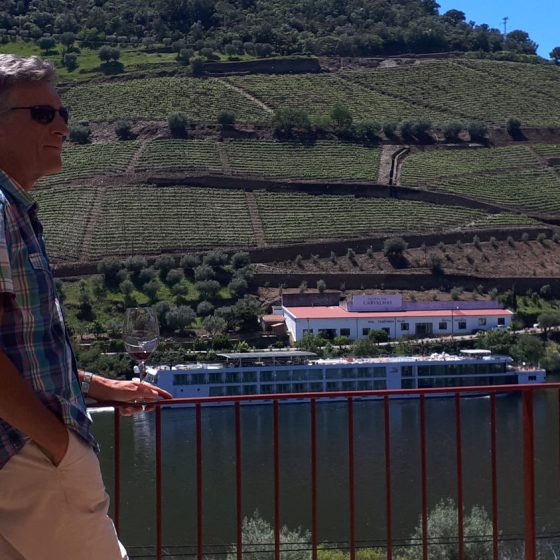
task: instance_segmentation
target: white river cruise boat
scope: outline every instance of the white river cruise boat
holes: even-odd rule
[[[171,393],[176,398],[227,396],[344,391],[413,389],[495,385],[510,385],[543,383],[547,375],[544,369],[513,365],[511,356],[495,355],[486,350],[462,350],[460,355],[434,354],[427,356],[318,359],[314,353],[299,351],[232,353],[217,354],[224,361],[220,363],[196,363],[169,367],[149,368],[146,379]]]

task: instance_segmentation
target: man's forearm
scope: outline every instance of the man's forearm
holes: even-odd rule
[[[68,443],[68,432],[63,422],[39,400],[10,359],[0,350],[0,418],[36,442],[56,465],[64,456]]]

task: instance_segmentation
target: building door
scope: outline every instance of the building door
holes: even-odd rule
[[[433,334],[433,324],[431,323],[417,323],[416,326],[416,335],[421,336],[428,336]]]

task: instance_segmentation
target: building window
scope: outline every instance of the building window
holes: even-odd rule
[[[408,331],[409,329],[409,323],[401,323],[401,330],[404,331]]]
[[[479,326],[485,326],[487,323],[486,318],[479,318],[478,321]]]
[[[446,321],[443,321],[439,322],[439,330],[447,330],[447,323]]]
[[[368,328],[363,328],[362,331],[362,335],[366,337],[369,335],[370,329]]]
[[[465,330],[467,328],[467,324],[466,321],[459,321],[458,324],[458,329],[461,330]]]
[[[497,320],[497,324],[500,325],[505,325],[505,318],[503,317],[499,317]]]
[[[340,331],[340,336],[344,336],[349,337],[350,335],[350,329],[348,328],[341,328]]]

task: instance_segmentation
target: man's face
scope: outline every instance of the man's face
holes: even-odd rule
[[[26,107],[40,105],[49,105],[58,110],[62,105],[60,98],[51,84],[44,82],[17,85],[10,92],[0,115],[0,167],[20,184],[24,189],[29,190],[37,180],[44,176],[58,172],[61,168],[61,152],[63,140],[68,134],[68,127],[57,111],[52,122],[45,124],[33,120],[30,110],[9,110],[14,107]]]

